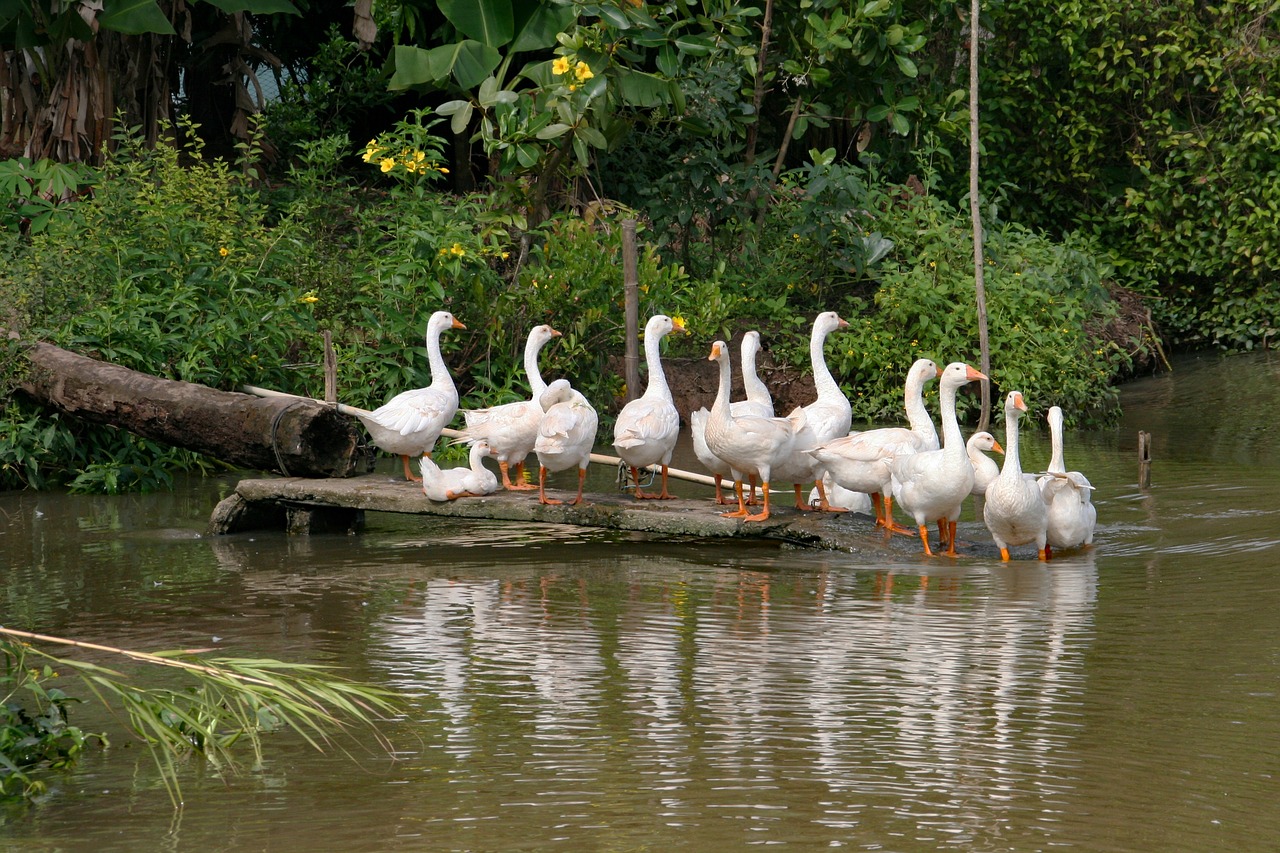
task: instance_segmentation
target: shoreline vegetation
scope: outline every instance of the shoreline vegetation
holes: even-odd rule
[[[405,7],[358,3],[354,29],[349,11],[255,2],[238,44],[192,42],[149,5],[44,29],[23,10],[8,34],[38,32],[48,41],[4,43],[8,104],[0,144],[0,324],[21,336],[157,376],[228,390],[247,384],[320,397],[322,335],[332,338],[345,403],[370,410],[425,377],[422,325],[433,310],[450,309],[470,330],[446,342],[444,354],[468,409],[523,398],[520,352],[529,328],[548,322],[564,333],[545,354],[547,372],[581,387],[607,421],[628,396],[623,386],[622,222],[637,223],[640,314],[681,316],[691,334],[665,342],[664,359],[699,358],[709,342],[759,330],[776,391],[804,384],[808,324],[826,310],[851,322],[828,342],[826,358],[860,423],[898,422],[900,381],[915,358],[974,360],[980,328],[974,305],[981,284],[993,391],[1034,391],[1032,421],[1056,404],[1073,428],[1115,422],[1118,381],[1166,367],[1174,348],[1265,349],[1280,322],[1274,238],[1280,227],[1280,124],[1276,124],[1280,33],[1255,4],[1173,2],[1142,10],[1010,1],[983,9],[976,28],[963,4],[727,2],[706,10],[678,4],[480,1]],[[214,470],[217,462],[128,433],[51,414],[14,391],[25,363],[17,341],[5,341],[0,373],[0,487],[110,492],[166,487],[174,470]],[[77,98],[100,98],[107,85],[123,111],[90,127],[50,125]],[[188,75],[181,90],[169,84],[177,68],[218,67],[240,67],[234,99],[212,96],[220,81]],[[212,30],[232,22],[228,12],[200,7]],[[102,39],[121,67],[88,60]],[[257,76],[275,73],[278,96],[264,97]],[[962,394],[959,417],[974,424],[976,401]],[[973,175],[970,136],[982,148]]]

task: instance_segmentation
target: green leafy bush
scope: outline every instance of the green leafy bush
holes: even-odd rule
[[[0,657],[3,661],[3,669],[0,673],[0,800],[35,799],[48,788],[38,773],[45,769],[57,770],[72,766],[87,746],[96,741],[105,745],[105,737],[100,734],[88,734],[69,722],[69,707],[80,702],[48,683],[59,676],[49,664],[34,668],[27,663],[24,643],[0,638]]]

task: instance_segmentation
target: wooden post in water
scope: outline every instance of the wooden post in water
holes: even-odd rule
[[[626,385],[626,398],[628,402],[636,399],[640,396],[639,355],[638,263],[637,258],[636,223],[634,219],[627,219],[622,222],[623,237],[624,311],[626,337],[624,363],[624,378]]]
[[[324,401],[328,404],[332,405],[337,403],[337,372],[336,357],[332,344],[332,332],[326,329],[323,333],[323,359],[324,381]]]
[[[1150,432],[1138,431],[1139,478],[1139,485],[1141,489],[1148,489],[1150,485],[1151,441]]]

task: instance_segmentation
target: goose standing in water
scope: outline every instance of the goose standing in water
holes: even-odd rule
[[[1046,548],[1048,525],[1048,512],[1038,484],[1032,478],[1024,477],[1020,462],[1018,430],[1018,420],[1027,408],[1021,392],[1012,391],[1007,394],[1004,410],[1006,422],[1005,460],[998,477],[991,482],[986,491],[982,516],[999,549],[1003,562],[1010,559],[1009,548],[1035,542],[1041,562],[1048,559]]]
[[[1066,470],[1063,453],[1063,413],[1059,406],[1050,407],[1048,415],[1052,453],[1047,473],[1038,480],[1041,492],[1048,507],[1048,552],[1051,557],[1053,548],[1063,549],[1092,544],[1096,523],[1097,511],[1090,498],[1094,487],[1082,472]]]
[[[947,546],[946,555],[955,556],[955,527],[964,500],[970,493],[974,480],[974,472],[967,455],[956,412],[956,398],[959,388],[970,382],[985,379],[984,374],[961,362],[953,362],[944,369],[940,381],[940,418],[942,426],[942,445],[940,449],[920,452],[894,458],[891,467],[893,494],[898,503],[914,518],[926,555],[933,556],[928,539],[928,524],[937,522],[941,541]]]

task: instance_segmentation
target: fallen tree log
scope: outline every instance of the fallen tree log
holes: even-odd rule
[[[205,454],[233,465],[294,476],[315,477],[347,477],[356,471],[358,430],[352,420],[338,413],[334,407],[301,398],[265,399],[248,394],[227,392],[188,382],[168,380],[82,356],[43,342],[25,347],[30,366],[19,388],[43,406],[90,421],[114,426],[147,438]]]

